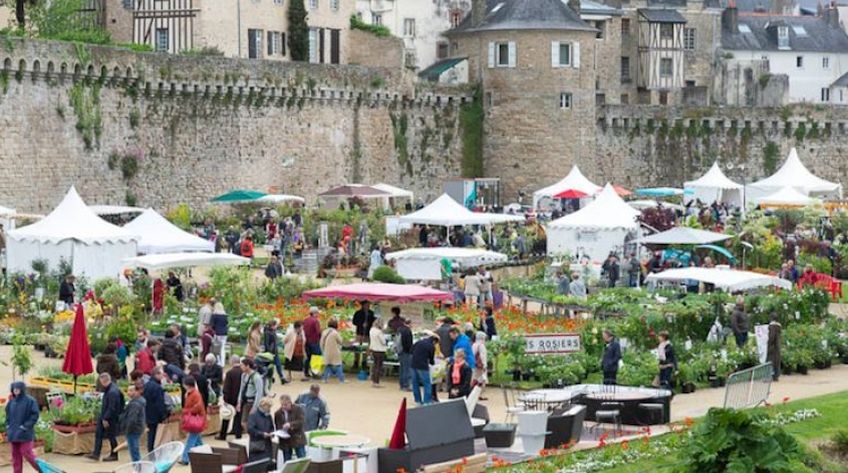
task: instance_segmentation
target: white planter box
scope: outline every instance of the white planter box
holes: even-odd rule
[[[540,435],[544,436],[547,430],[547,425],[548,413],[543,411],[528,411],[526,412],[520,412],[517,414],[518,420],[518,427],[517,434],[521,436]]]

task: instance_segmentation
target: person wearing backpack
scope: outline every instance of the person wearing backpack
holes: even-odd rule
[[[256,370],[256,365],[253,359],[244,357],[241,361],[242,380],[239,393],[236,409],[241,415],[242,431],[246,431],[248,418],[251,413],[256,410],[256,401],[265,396],[265,386],[262,377]]]
[[[101,410],[96,427],[94,449],[92,453],[88,455],[88,458],[96,461],[100,461],[101,449],[104,436],[109,439],[111,453],[104,461],[118,461],[117,444],[117,437],[119,429],[119,423],[121,414],[124,408],[124,395],[113,381],[111,374],[103,372],[99,375],[99,379],[103,392]]]
[[[146,406],[146,402],[139,387],[134,384],[130,384],[128,388],[128,393],[130,400],[127,404],[122,414],[120,423],[121,431],[125,434],[128,448],[132,462],[137,462],[141,460],[140,449],[140,437],[144,433],[146,425],[146,419],[145,414]]]

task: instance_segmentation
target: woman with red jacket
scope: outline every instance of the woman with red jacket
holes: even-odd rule
[[[183,429],[188,434],[182,457],[182,465],[189,465],[189,452],[192,448],[203,445],[202,438],[202,433],[206,426],[206,410],[200,393],[197,387],[195,378],[189,374],[183,381],[183,385],[186,391],[185,402],[182,412],[182,423]],[[203,422],[193,425],[192,419],[198,416],[202,418]]]
[[[246,235],[242,241],[240,248],[240,252],[241,256],[247,258],[252,259],[254,255],[254,244],[250,235]]]
[[[155,352],[159,344],[159,342],[155,340],[148,340],[146,346],[139,351],[136,356],[136,364],[135,369],[147,375],[151,375],[153,370],[156,365]]]

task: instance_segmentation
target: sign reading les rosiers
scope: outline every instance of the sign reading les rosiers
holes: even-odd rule
[[[581,350],[581,340],[579,334],[530,334],[524,335],[525,341],[525,354],[554,354],[573,353]]]

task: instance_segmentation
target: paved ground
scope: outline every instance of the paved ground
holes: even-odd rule
[[[361,382],[351,377],[348,383],[341,385],[334,381],[322,386],[322,391],[329,404],[332,417],[331,426],[366,436],[372,439],[372,445],[382,445],[388,440],[402,398],[408,396],[411,404],[411,394],[399,392],[394,379],[387,380],[383,388],[376,389],[371,387],[370,382]],[[848,365],[838,365],[828,370],[812,371],[807,376],[795,375],[782,377],[780,382],[773,385],[770,402],[779,404],[785,397],[799,399],[848,390]],[[709,407],[723,405],[724,389],[704,389],[692,394],[675,396],[672,406],[672,418],[676,420],[704,415]],[[96,464],[83,458],[60,455],[51,455],[46,459],[74,473],[98,471],[108,471],[110,464]],[[504,417],[504,401],[500,390],[492,388],[485,394],[489,399],[485,402],[494,421],[502,421]],[[284,386],[275,385],[274,392],[296,395],[308,389],[308,383],[296,381],[292,384]],[[6,388],[11,380],[11,369],[0,366],[0,394],[6,395]],[[59,364],[58,360],[45,359],[37,351],[34,355],[36,365]],[[11,348],[3,345],[0,349],[0,359],[8,359]],[[175,472],[188,472],[190,468],[177,468]],[[125,450],[121,455],[122,460],[129,460]],[[0,473],[10,472],[11,468],[0,468]]]

